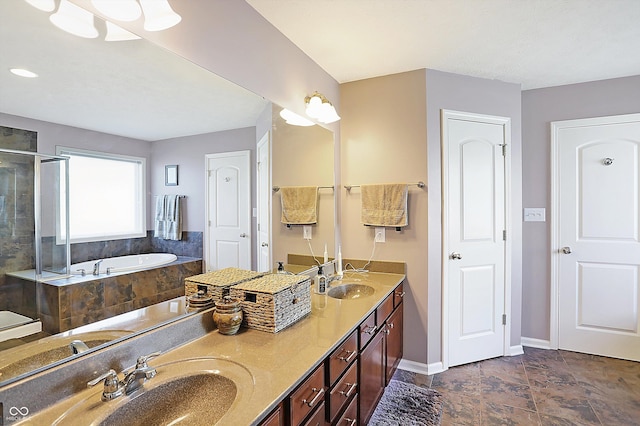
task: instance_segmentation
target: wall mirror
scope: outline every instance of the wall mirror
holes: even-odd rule
[[[180,160],[154,163],[151,153],[156,142],[255,126],[267,107],[272,108],[270,102],[145,40],[108,43],[104,41],[105,23],[96,17],[95,24],[100,34],[97,40],[82,39],[59,30],[49,23],[49,14],[36,9],[23,0],[0,1],[0,43],[3,47],[0,57],[0,125],[33,130],[32,121],[45,122],[52,133],[38,132],[38,152],[54,154],[56,144],[71,145],[77,143],[90,145],[89,149],[113,151],[115,146],[125,146],[136,154],[149,156],[147,216],[152,216],[152,194],[164,187],[165,164],[180,164]],[[327,130],[313,125],[331,139],[331,154],[324,153],[314,160],[306,160],[309,146],[293,150],[285,147],[286,155],[280,155],[281,132],[296,132],[304,129],[291,129],[278,119],[273,123],[272,148],[278,156],[273,169],[297,170],[273,185],[333,185],[333,135]],[[298,246],[287,247],[290,241],[274,234],[275,251],[274,262],[288,252],[308,254],[308,247],[301,234],[296,237],[293,230],[282,230],[297,241]],[[56,125],[93,130],[92,138],[80,141],[57,141]],[[319,195],[323,225],[333,230],[333,191]],[[333,256],[333,234],[322,230],[312,242],[316,255],[322,256],[325,242]],[[40,76],[36,79],[20,79],[5,71],[16,66],[32,67]],[[204,205],[204,194],[189,195],[189,208],[196,209]],[[12,172],[4,170],[0,180],[7,188],[14,184]],[[10,200],[5,199],[6,207],[2,216],[9,220],[14,211],[20,211],[19,201],[14,210],[8,208]],[[184,188],[183,181],[188,178],[188,170],[181,169],[177,188]],[[119,330],[121,314],[110,321],[115,330]],[[323,177],[308,179],[313,170],[322,171]],[[297,140],[308,143],[314,138],[301,136]],[[33,372],[47,367],[47,363],[35,366]],[[278,196],[272,194],[274,206],[278,207]],[[153,327],[172,319],[164,317]],[[11,382],[0,377],[0,386]],[[3,270],[0,263],[0,276],[12,271]],[[113,339],[119,340],[124,337],[115,332]],[[179,2],[172,6],[180,14]],[[91,350],[110,344],[105,341]],[[0,355],[7,346],[0,343]],[[178,317],[185,311],[178,308]],[[277,211],[272,217],[280,218]]]

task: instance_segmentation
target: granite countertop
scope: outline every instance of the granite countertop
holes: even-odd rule
[[[255,424],[267,416],[282,398],[286,396],[336,348],[340,342],[352,332],[405,277],[401,274],[381,273],[352,273],[346,272],[342,281],[334,281],[331,286],[347,283],[360,283],[370,285],[375,291],[372,296],[351,300],[340,300],[312,293],[312,310],[310,314],[286,329],[274,334],[251,329],[241,328],[237,335],[227,336],[215,331],[168,352],[150,362],[150,366],[157,366],[181,359],[199,357],[214,357],[239,363],[250,372],[254,384],[253,389],[242,389],[243,398],[235,403],[227,413],[217,424],[224,425]],[[52,420],[57,418],[81,399],[94,394],[98,401],[101,389],[92,388],[81,392],[33,416],[28,423]],[[210,311],[203,314],[210,315]]]

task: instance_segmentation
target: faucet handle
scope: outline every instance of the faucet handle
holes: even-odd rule
[[[121,385],[116,372],[112,368],[109,371],[90,381],[87,384],[88,387],[92,387],[104,381],[104,389],[102,395],[102,400],[107,401],[123,395],[124,389]]]
[[[147,362],[152,359],[157,357],[161,355],[161,352],[155,352],[150,354],[141,356],[138,357],[136,363],[136,369],[141,369],[148,368]]]

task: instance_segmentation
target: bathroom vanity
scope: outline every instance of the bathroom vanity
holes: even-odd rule
[[[33,388],[46,392],[58,392],[58,400],[39,408],[35,401],[26,400],[29,388],[27,383],[13,383],[3,399],[5,409],[18,404],[31,408],[31,413],[16,424],[87,424],[90,418],[100,425],[105,419],[118,422],[134,409],[150,413],[143,421],[153,422],[171,408],[170,416],[185,417],[189,424],[249,425],[320,424],[357,424],[366,424],[402,356],[403,273],[347,273],[342,280],[331,282],[332,295],[312,295],[312,313],[278,334],[242,328],[238,334],[230,336],[221,335],[213,327],[210,309],[185,319],[104,349],[60,368],[65,370],[25,379]],[[164,353],[149,360],[147,365],[158,373],[131,395],[125,395],[106,402],[101,401],[102,383],[87,389],[86,383],[111,369],[120,372],[135,363],[135,358],[160,350]],[[181,338],[189,339],[183,344],[178,343]],[[370,292],[359,292],[364,288],[371,288]],[[147,398],[148,405],[140,405]]]

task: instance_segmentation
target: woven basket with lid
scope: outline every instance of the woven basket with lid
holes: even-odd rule
[[[241,301],[244,313],[243,325],[249,328],[275,333],[289,326],[310,313],[311,309],[310,277],[303,275],[271,274],[235,285],[230,288],[230,296]]]
[[[266,274],[232,267],[222,269],[185,278],[185,293],[187,297],[197,293],[199,288],[206,288],[207,294],[211,296],[216,303],[221,302],[222,298],[229,295],[229,287],[234,285],[240,283],[263,276]]]

